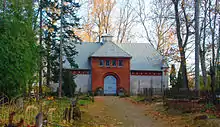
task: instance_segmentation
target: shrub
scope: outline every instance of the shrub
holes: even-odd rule
[[[202,112],[211,113],[212,111],[212,113],[216,111],[216,108],[214,104],[212,103],[208,103],[206,104],[205,104],[202,110]]]
[[[76,86],[74,79],[74,75],[72,75],[72,74],[69,70],[65,70],[64,72],[64,76],[63,77],[64,83],[62,89],[63,87],[63,91],[64,93],[63,94],[68,97],[73,97],[75,92]]]

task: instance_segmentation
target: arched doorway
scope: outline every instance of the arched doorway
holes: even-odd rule
[[[117,80],[114,76],[110,75],[109,75],[105,77],[104,80],[104,94],[107,95],[116,95],[117,89]]]

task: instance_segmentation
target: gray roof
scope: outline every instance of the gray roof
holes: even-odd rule
[[[116,44],[124,50],[131,54],[132,58],[130,64],[131,70],[146,70],[161,71],[162,61],[162,57],[158,51],[151,45],[148,43],[119,43],[121,44]]]
[[[76,44],[76,48],[79,53],[78,54],[75,58],[77,63],[79,67],[79,69],[90,69],[89,58],[90,56],[105,57],[113,57],[115,56],[120,57],[118,56],[125,57],[132,57],[131,60],[131,70],[138,70],[161,71],[163,57],[158,53],[156,49],[152,47],[149,43],[119,43],[107,44],[112,42],[108,42],[103,45],[100,43],[87,42],[83,42],[80,44]],[[69,65],[68,61],[66,61],[63,66],[65,68],[72,69]],[[111,53],[109,53],[105,51],[109,51]],[[116,51],[116,53],[114,52],[112,51]],[[107,47],[109,46],[110,48]]]
[[[101,48],[99,48],[96,52],[91,55],[91,57],[129,57],[129,58],[132,56],[125,51],[119,47],[119,46],[112,42],[107,42],[103,44]]]
[[[90,69],[89,59],[88,58],[96,51],[101,47],[100,43],[90,42],[84,42],[74,45],[77,47],[75,47],[78,53],[75,57],[76,62],[78,65],[79,69]],[[64,65],[63,63],[63,68],[69,69],[71,68],[69,63],[66,59]]]

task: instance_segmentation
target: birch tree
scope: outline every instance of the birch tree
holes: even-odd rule
[[[203,84],[205,88],[207,85],[207,77],[206,62],[206,55],[207,51],[206,44],[207,35],[206,37],[207,33],[207,21],[208,5],[208,0],[205,0],[201,3],[203,12],[202,15],[204,16],[202,20],[201,28],[200,37],[201,35],[201,40],[199,44],[199,47],[200,61],[202,74]]]

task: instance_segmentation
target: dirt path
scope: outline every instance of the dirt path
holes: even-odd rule
[[[145,111],[144,107],[135,105],[130,102],[125,100],[126,99],[121,99],[117,97],[114,97],[107,96],[103,97],[96,97],[95,99],[95,103],[89,106],[88,108],[88,112],[93,118],[93,125],[99,126],[118,127],[165,127],[166,125],[161,122],[159,122],[150,117],[145,115]]]

